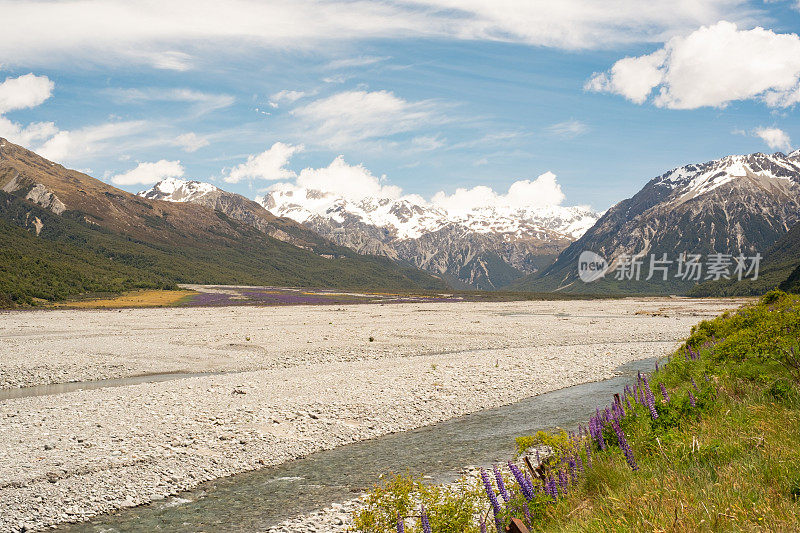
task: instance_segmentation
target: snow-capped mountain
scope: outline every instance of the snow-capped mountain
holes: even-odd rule
[[[519,289],[549,290],[568,287],[575,291],[602,290],[606,280],[588,285],[577,281],[578,256],[585,250],[596,252],[610,261],[624,254],[633,255],[667,254],[672,260],[681,253],[707,254],[713,253],[753,255],[766,252],[774,242],[800,221],[800,150],[789,153],[734,155],[700,164],[692,164],[674,169],[651,180],[634,196],[617,204],[607,211],[586,234],[563,251],[555,263],[539,274],[530,276],[516,285]],[[675,290],[674,282],[657,289],[669,292]],[[645,284],[638,287],[645,292],[655,290]]]
[[[508,208],[486,207],[455,213],[425,202],[422,198],[410,196],[397,199],[385,198],[368,198],[352,201],[332,193],[289,186],[274,190],[258,200],[267,209],[277,215],[294,219],[339,244],[363,253],[381,255],[406,261],[416,266],[445,276],[449,279],[482,289],[500,288],[524,274],[534,272],[546,265],[566,246],[593,225],[600,215],[585,207]]]

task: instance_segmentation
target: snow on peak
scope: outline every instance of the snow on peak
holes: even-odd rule
[[[674,169],[657,178],[655,182],[668,186],[684,195],[697,196],[711,191],[738,178],[742,178],[752,174],[769,178],[797,181],[797,177],[800,172],[800,161],[793,161],[800,153],[799,149],[788,156],[781,153],[769,154],[758,153],[747,155],[733,155],[699,164],[692,164]]]
[[[596,222],[600,216],[586,207],[567,207],[557,206],[518,208],[490,206],[472,209],[465,212],[452,213],[440,206],[429,203],[417,196],[405,196],[397,199],[369,197],[357,201],[349,200],[335,194],[288,185],[279,185],[264,196],[255,200],[276,215],[288,217],[303,223],[315,217],[321,217],[341,224],[350,219],[390,231],[396,239],[415,239],[453,224],[473,233],[496,233],[509,234],[516,237],[535,236],[546,239],[552,233],[577,239]]]
[[[212,192],[219,190],[217,187],[211,184],[197,181],[192,181],[175,178],[167,178],[158,182],[150,189],[138,193],[139,196],[151,199],[156,199],[174,202],[188,202]]]

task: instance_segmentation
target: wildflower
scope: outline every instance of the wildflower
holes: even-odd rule
[[[397,523],[397,533],[404,533],[404,523],[403,519],[398,512]]]
[[[488,474],[482,467],[480,473],[484,487],[494,512],[496,514],[500,512],[501,508],[494,491]]]
[[[699,389],[694,378],[692,376],[691,381],[694,389],[699,392]]]
[[[480,529],[481,533],[487,533],[487,528],[486,524],[485,519],[484,517],[481,517],[480,524]]]
[[[626,404],[628,409],[628,413],[633,414],[633,409],[630,402],[629,398],[626,395],[625,401],[626,399]]]
[[[427,514],[425,510],[424,506],[421,506],[421,513],[420,520],[421,526],[423,533],[432,533],[432,531]]]
[[[529,509],[526,502],[522,502],[524,514],[527,523],[529,527],[532,526],[532,517]]]
[[[696,401],[694,396],[691,391],[688,392],[689,402],[692,408],[695,408],[696,406]]]
[[[644,396],[646,401],[646,405],[650,412],[651,416],[654,420],[658,418],[658,414],[655,408],[655,401],[654,396],[650,388],[648,378],[645,376],[643,376],[643,384],[645,389]]]
[[[580,455],[576,453],[576,460],[577,468],[579,473],[583,473],[584,472],[584,468],[583,461]]]
[[[570,456],[568,459],[568,465],[570,470],[570,474],[573,482],[577,481],[577,463],[574,457]]]
[[[534,495],[533,488],[530,483],[520,470],[517,465],[510,461],[509,460],[508,465],[510,470],[520,487],[520,489],[525,499],[529,501],[533,499]]]
[[[555,480],[552,475],[548,478],[546,489],[547,487],[547,493],[555,499],[557,499],[559,495],[558,489]]]
[[[591,445],[590,441],[587,441],[586,444],[587,464],[588,467],[591,467],[592,463],[591,450]]]
[[[638,470],[638,466],[635,460],[632,450],[629,445],[624,432],[616,421],[612,422],[612,426],[617,436],[619,445],[622,450],[627,462],[632,469],[633,470]]]
[[[493,468],[499,492],[505,501],[506,502],[510,501],[511,498],[506,488],[503,480],[502,475],[497,465],[493,465]]]
[[[560,488],[560,492],[562,495],[566,495],[568,487],[569,479],[567,474],[561,469],[559,469],[557,474],[558,478],[558,483]]]
[[[669,403],[670,402],[670,398],[667,392],[665,385],[662,383],[660,383],[660,387],[662,395],[664,398],[665,402]]]

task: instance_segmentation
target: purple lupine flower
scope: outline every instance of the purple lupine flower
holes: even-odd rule
[[[487,529],[486,522],[484,517],[481,517],[480,524],[480,529],[481,533],[487,533]]]
[[[568,487],[569,479],[567,474],[560,468],[557,473],[558,483],[560,490],[559,492],[563,495],[566,495]]]
[[[570,472],[571,477],[573,482],[577,481],[577,463],[573,455],[568,458],[568,464]]]
[[[692,408],[694,408],[696,407],[696,403],[695,398],[691,391],[689,391],[688,394],[689,402]]]
[[[549,495],[556,499],[559,497],[559,494],[556,482],[551,474],[547,482],[547,487],[549,491]]]
[[[534,495],[533,487],[532,487],[527,479],[523,474],[516,464],[510,461],[509,460],[508,465],[510,470],[520,487],[520,489],[525,499],[529,501],[533,499]]]
[[[655,363],[655,370],[653,371],[658,372],[659,370],[659,364],[657,360]]]
[[[645,394],[646,404],[650,412],[651,416],[654,420],[658,418],[658,414],[655,408],[655,401],[654,396],[650,388],[649,383],[647,376],[643,376],[643,382],[645,390]]]
[[[429,520],[423,504],[421,507],[421,513],[420,520],[421,526],[423,533],[432,533],[431,527],[429,521]]]
[[[579,473],[583,473],[584,472],[584,468],[583,461],[580,455],[576,453],[576,462]]]
[[[532,527],[532,517],[529,509],[526,502],[523,501],[522,504],[525,518],[527,523],[529,527]]]
[[[404,533],[404,521],[398,512],[397,523],[397,533]]]
[[[482,467],[480,473],[484,487],[494,512],[496,514],[500,512],[501,508],[494,491],[488,474]]]
[[[667,392],[665,385],[663,383],[659,383],[662,395],[663,396],[665,401],[668,403],[670,402],[670,398]]]
[[[503,480],[502,475],[497,465],[493,465],[493,468],[497,484],[498,490],[505,502],[509,502],[511,500],[511,496],[506,488]]]
[[[499,515],[495,515],[494,518],[495,525],[496,527],[497,533],[505,533],[505,529],[502,524]]]
[[[591,468],[592,464],[592,463],[591,442],[587,440],[586,445],[587,463],[587,467]]]
[[[628,414],[634,415],[633,407],[632,407],[628,396],[626,396],[626,403],[628,411]]]
[[[694,389],[699,392],[699,389],[694,378],[692,376],[691,381]]]
[[[638,466],[635,460],[632,450],[629,445],[626,438],[624,432],[616,421],[611,424],[617,436],[618,441],[619,445],[623,452],[627,462],[633,471],[638,470]]]

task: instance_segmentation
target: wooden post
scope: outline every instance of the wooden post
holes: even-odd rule
[[[507,529],[507,532],[512,533],[530,533],[529,529],[525,525],[520,519],[516,518],[512,518],[510,523]]]

